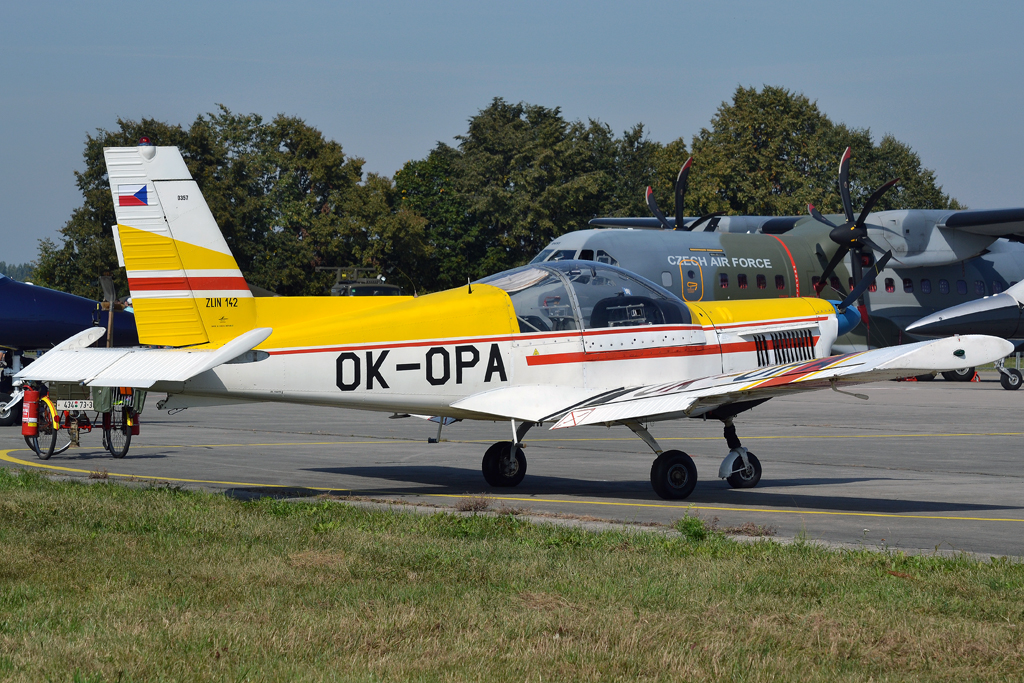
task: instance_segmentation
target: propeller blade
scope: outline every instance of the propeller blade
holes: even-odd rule
[[[672,228],[668,223],[666,218],[657,205],[652,189],[649,185],[646,190],[646,197],[647,205],[649,209],[662,225],[664,229],[671,230]]]
[[[813,204],[808,204],[808,210],[810,215],[820,222],[825,224],[833,228],[839,227],[833,223],[819,212]]]
[[[681,230],[684,223],[684,200],[688,185],[688,177],[692,162],[692,157],[689,157],[680,170],[675,185],[675,208],[676,228]]]
[[[854,216],[850,194],[849,185],[849,172],[851,153],[851,148],[847,147],[842,156],[840,164],[839,181],[839,186],[844,212],[848,221],[853,222]]]
[[[704,232],[714,232],[716,231],[721,219],[721,216],[714,216],[708,223],[706,227],[704,228]],[[722,212],[723,214],[726,212]]]
[[[725,211],[720,211],[707,214],[702,216],[685,228],[688,231],[694,231],[696,227],[713,218],[721,216],[725,214]],[[678,218],[677,220],[677,225],[680,224]]]
[[[892,252],[888,250],[870,269],[870,270],[850,293],[838,306],[837,309],[842,314],[851,305],[855,303],[860,297],[875,280],[892,256]]]
[[[868,199],[857,221],[857,225],[863,225],[867,216],[878,200],[892,187],[901,180],[897,178],[886,183],[877,189]]]
[[[887,250],[882,247],[875,242],[869,237],[866,234],[862,241],[864,245],[877,252],[883,253]]]
[[[819,281],[814,287],[817,294],[819,294],[829,280],[829,277],[833,274],[835,267],[839,264],[849,251],[849,248],[844,245],[840,245],[832,258],[827,265]]]

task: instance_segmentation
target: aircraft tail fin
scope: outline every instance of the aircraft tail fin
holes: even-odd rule
[[[117,221],[114,236],[120,264],[126,267],[140,341],[144,344],[183,346],[207,343],[222,344],[255,327],[256,311],[253,296],[204,198],[177,148],[141,144],[137,147],[103,149]]]

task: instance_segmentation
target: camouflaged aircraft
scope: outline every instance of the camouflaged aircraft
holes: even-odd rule
[[[695,218],[684,217],[681,209],[692,159],[685,163],[676,182],[674,217],[664,217],[648,187],[647,200],[653,218],[597,218],[589,222],[593,229],[575,231],[555,239],[534,258],[534,264],[573,259],[618,265],[658,283],[687,302],[726,301],[823,295],[830,298],[844,298],[883,252],[891,250],[894,256],[858,304],[864,323],[835,342],[835,351],[848,352],[888,346],[926,338],[906,329],[917,319],[945,308],[1001,292],[1024,279],[1024,208],[993,210],[897,210],[870,212],[877,200],[897,181],[891,181],[877,190],[856,217],[849,193],[850,148],[840,158],[839,186],[845,214],[824,216],[811,206],[807,216],[725,216],[719,213]],[[948,379],[969,380],[974,374],[973,367],[943,374]]]
[[[992,361],[1008,353],[1009,342],[989,336],[963,336],[832,357],[834,340],[860,321],[853,302],[873,279],[874,270],[841,302],[801,296],[769,301],[684,302],[665,289],[618,267],[593,261],[542,263],[499,273],[463,287],[417,297],[253,297],[200,190],[176,147],[105,148],[104,153],[117,220],[113,235],[119,262],[125,266],[142,348],[89,348],[103,333],[87,329],[62,343],[17,375],[20,382],[87,387],[130,387],[167,392],[158,409],[267,401],[504,422],[512,440],[496,442],[483,453],[483,479],[494,487],[518,486],[527,472],[522,440],[529,429],[546,423],[556,429],[595,425],[625,425],[658,455],[651,466],[652,488],[664,499],[686,498],[695,488],[698,473],[691,457],[679,450],[663,451],[647,424],[686,417],[720,419],[729,450],[717,473],[735,488],[756,486],[763,470],[756,456],[741,445],[733,417],[775,396],[920,374]]]

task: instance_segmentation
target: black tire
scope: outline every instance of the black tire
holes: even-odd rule
[[[922,375],[916,376],[915,379],[920,382],[934,381],[936,377],[936,373],[929,373]]]
[[[132,435],[132,428],[129,424],[127,418],[130,413],[130,409],[123,406],[114,405],[111,412],[110,429],[103,429],[103,443],[113,457],[119,459],[125,457],[129,449]]]
[[[975,367],[971,367],[952,371],[942,372],[942,376],[948,381],[970,382],[973,378],[975,374]]]
[[[54,425],[50,411],[45,403],[39,402],[39,415],[37,419],[37,434],[33,436],[25,436],[25,441],[41,460],[47,460],[54,454],[62,453],[70,447],[71,443],[70,434],[60,428],[59,421],[60,417],[58,412],[58,424]]]
[[[753,488],[759,483],[762,473],[762,468],[760,462],[754,454],[748,451],[747,458],[750,466],[744,469],[742,459],[737,460],[735,467],[740,468],[734,471],[726,480],[732,488]]]
[[[488,484],[493,487],[514,487],[521,483],[526,474],[527,462],[521,446],[516,448],[515,458],[511,457],[512,442],[503,441],[493,444],[485,453],[482,463],[482,473]]]
[[[1015,369],[1007,369],[1007,374],[1000,373],[1000,382],[1002,387],[1007,390],[1017,390],[1021,387],[1022,381],[1022,375],[1020,371]]]
[[[19,423],[21,416],[21,403],[5,410],[0,410],[0,426],[11,426]],[[4,405],[11,400],[11,395],[4,393],[0,393],[0,405]]]
[[[686,499],[694,490],[697,480],[697,470],[690,456],[681,451],[672,450],[664,452],[655,459],[651,469],[651,483],[656,494],[663,499],[672,500]]]

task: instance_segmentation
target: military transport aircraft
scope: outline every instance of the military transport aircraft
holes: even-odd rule
[[[596,262],[568,261],[525,266],[455,289],[418,297],[253,298],[199,189],[176,147],[105,148],[104,152],[117,219],[115,242],[130,283],[141,343],[164,348],[87,348],[100,336],[91,330],[77,334],[19,373],[20,381],[146,388],[169,393],[157,406],[166,409],[234,402],[273,401],[506,422],[512,440],[494,443],[483,456],[483,477],[493,487],[515,486],[523,480],[527,465],[521,444],[529,428],[548,423],[555,429],[594,424],[628,426],[657,454],[651,469],[652,488],[663,498],[683,499],[693,491],[698,474],[691,458],[681,451],[664,451],[646,427],[650,422],[687,417],[722,419],[729,452],[717,473],[735,487],[755,486],[762,466],[737,438],[733,417],[775,396],[919,374],[993,361],[1013,348],[1005,340],[984,336],[966,336],[830,357],[835,338],[857,323],[856,290],[839,303],[811,297],[762,301],[684,302],[665,289],[617,267]]]
[[[25,354],[52,348],[73,334],[84,329],[100,326],[106,328],[109,313],[103,311],[100,302],[43,287],[20,282],[0,274],[0,366],[0,427],[15,424],[20,414],[18,407],[21,396],[12,386],[12,377],[21,370],[26,359]],[[115,311],[111,336],[117,345],[130,346],[139,344],[133,316],[130,312]]]
[[[710,215],[694,219],[682,217],[682,203],[692,159],[683,166],[676,184],[676,215],[667,219],[658,209],[649,187],[646,195],[653,218],[596,218],[589,223],[597,229],[575,231],[557,238],[537,255],[533,264],[568,259],[582,259],[621,266],[658,283],[689,302],[808,296],[850,291],[860,278],[859,270],[870,266],[883,251],[892,250],[894,258],[864,295],[862,313],[866,324],[839,339],[834,349],[849,352],[921,339],[906,329],[915,320],[946,307],[1003,291],[1024,279],[1024,244],[1008,240],[1024,236],[1024,208],[970,211],[906,210],[870,212],[875,202],[892,184],[881,187],[856,218],[849,191],[850,149],[841,156],[839,177],[844,215],[825,217],[811,207],[812,215],[783,217]],[[973,372],[947,373],[947,378],[971,379]],[[855,244],[848,245],[851,229]]]

